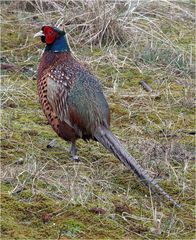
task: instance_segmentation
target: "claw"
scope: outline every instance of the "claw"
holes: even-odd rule
[[[72,142],[70,150],[71,160],[73,160],[77,162],[80,161],[79,156],[76,155],[77,151],[77,149],[75,143],[76,142]]]
[[[50,148],[54,147],[55,143],[56,145],[56,139],[53,139],[52,141],[48,143],[47,148]]]
[[[71,156],[71,158],[70,159],[76,162],[79,162],[80,160],[79,156],[75,155],[76,156]]]

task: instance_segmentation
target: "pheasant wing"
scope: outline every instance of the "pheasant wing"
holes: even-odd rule
[[[68,125],[72,127],[80,137],[85,138],[92,137],[94,132],[98,125],[102,124],[109,125],[109,109],[101,88],[97,80],[86,70],[80,67],[79,69],[75,69],[73,76],[65,72],[61,71],[57,69],[50,74],[48,78],[47,85],[47,96],[48,100],[58,117],[60,121],[65,121]]]

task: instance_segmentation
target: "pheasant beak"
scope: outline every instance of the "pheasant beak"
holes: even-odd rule
[[[43,31],[41,31],[37,32],[34,36],[34,39],[36,37],[40,37],[44,36],[44,35]]]

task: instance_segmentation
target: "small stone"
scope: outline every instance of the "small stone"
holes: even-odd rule
[[[115,205],[115,212],[121,214],[124,212],[129,213],[130,213],[130,209],[128,205],[126,204],[119,204],[121,203]]]
[[[104,215],[106,212],[107,211],[101,208],[95,207],[93,209],[92,207],[89,211],[95,214]]]
[[[45,223],[49,222],[51,218],[51,214],[47,213],[43,213],[41,217],[42,221]]]

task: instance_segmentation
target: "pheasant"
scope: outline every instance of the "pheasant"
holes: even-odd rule
[[[127,167],[131,170],[144,182],[146,186],[151,188],[153,192],[157,192],[173,203],[174,206],[179,207],[175,200],[158,185],[155,180],[148,175],[148,174],[125,149],[119,141],[116,136],[114,136],[110,130],[110,114],[109,107],[99,83],[95,76],[94,76],[72,56],[64,31],[52,26],[43,26],[41,31],[35,34],[34,37],[41,37],[41,41],[46,44],[46,46],[41,58],[38,69],[38,93],[40,102],[44,113],[48,121],[58,136],[67,141],[71,142],[71,154],[73,159],[77,160],[76,153],[76,140],[80,138],[87,141],[91,139],[99,142],[108,150],[112,153]]]

